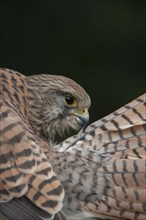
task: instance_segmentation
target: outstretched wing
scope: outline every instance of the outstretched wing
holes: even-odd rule
[[[145,219],[146,211],[146,170],[145,168],[146,150],[145,146],[146,142],[145,130],[146,132],[146,115],[145,102],[146,96],[145,94],[106,117],[88,126],[85,131],[81,132],[77,135],[70,138],[55,147],[57,152],[52,152],[50,159],[48,152],[48,157],[52,164],[54,169],[62,183],[66,192],[64,208],[71,217],[71,219],[75,219],[75,214],[70,215],[70,210],[74,213],[79,214],[78,220],[82,216],[86,216],[88,220],[89,215],[115,218],[126,219]]]
[[[19,73],[14,71],[10,71],[6,69],[0,69],[0,106],[1,110],[0,115],[0,209],[13,219],[20,219],[19,215],[21,212],[22,219],[30,219],[28,218],[23,218],[23,214],[29,210],[29,217],[33,212],[33,219],[52,219],[54,215],[60,211],[62,207],[62,202],[64,195],[64,189],[54,173],[51,165],[47,159],[46,155],[41,150],[40,145],[45,146],[46,143],[36,137],[29,124],[27,118],[27,111],[29,106],[27,106],[27,88],[25,82],[25,77]],[[29,202],[31,207],[29,209]],[[15,209],[15,212],[11,211]]]

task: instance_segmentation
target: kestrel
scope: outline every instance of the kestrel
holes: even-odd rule
[[[145,167],[146,151],[145,147],[146,143],[145,130],[146,132],[146,112],[145,105],[146,94],[143,95],[111,114],[81,130],[78,134],[69,138],[60,144],[57,145],[51,144],[56,133],[63,134],[62,128],[60,124],[65,121],[61,119],[59,113],[59,125],[52,120],[50,116],[46,117],[47,112],[50,110],[45,107],[50,103],[42,97],[52,97],[53,93],[44,93],[46,82],[43,76],[31,76],[30,80],[16,72],[17,81],[13,87],[10,78],[8,91],[7,104],[2,106],[3,121],[2,119],[4,141],[2,146],[10,146],[5,148],[1,147],[2,162],[3,168],[1,169],[2,185],[1,193],[3,202],[0,207],[3,212],[12,219],[26,219],[31,220],[50,219],[48,212],[54,208],[52,201],[60,205],[52,215],[58,213],[54,218],[65,218],[64,214],[60,212],[63,199],[63,210],[70,220],[81,219],[89,220],[92,217],[108,219],[131,219],[144,220],[146,213],[146,169]],[[72,119],[64,114],[67,121],[70,120],[68,126],[75,129],[85,125],[88,120],[88,109],[90,105],[90,99],[83,89],[81,89],[82,99],[78,99],[76,95],[77,91],[74,91],[74,95],[69,92],[67,94],[77,101],[76,105],[70,106],[69,113],[72,107],[76,113],[72,113]],[[19,94],[19,87],[18,78],[24,77],[22,81],[26,83],[24,87],[26,91]],[[27,185],[27,189],[23,196],[21,192],[21,184],[16,186],[20,191],[16,191],[14,186],[22,181]],[[15,119],[12,115],[7,127],[5,121],[13,108],[16,110]],[[25,134],[19,135],[25,139],[14,138],[14,134],[19,134],[27,130],[27,137]],[[45,192],[46,205],[51,204],[45,210],[42,201]],[[14,176],[13,166],[17,171],[18,179]],[[17,144],[9,141],[11,138],[17,140]],[[64,98],[62,103],[66,106],[66,93]],[[46,94],[40,98],[35,94]],[[36,83],[38,77],[43,80]],[[40,103],[40,100],[45,104],[44,108]],[[14,71],[9,75],[14,77]],[[53,95],[52,103],[56,100]],[[5,84],[8,79],[4,79],[3,82]],[[55,124],[50,126],[49,121]],[[65,191],[65,198],[63,192],[63,187]],[[83,105],[78,105],[79,101]],[[4,110],[7,105],[8,110]],[[68,129],[65,125],[63,129]],[[51,116],[54,111],[52,109]],[[17,126],[13,126],[16,122]],[[40,122],[43,118],[43,123]],[[48,120],[48,125],[45,124]],[[55,102],[54,109],[57,102]],[[17,93],[18,97],[14,94]],[[31,162],[34,161],[35,165]],[[6,202],[3,201],[7,198]]]
[[[45,147],[49,149],[48,145],[52,146],[52,143],[56,134],[62,135],[67,130],[71,128],[77,130],[84,126],[89,120],[88,108],[90,107],[90,100],[89,96],[82,87],[72,80],[63,76],[45,74],[27,77],[18,72],[7,69],[0,69],[0,105],[1,109],[0,116],[0,208],[9,218],[14,220],[31,219],[35,220],[40,219],[65,219],[64,215],[58,212],[62,209],[64,194],[64,190],[53,169],[47,157],[42,149]]]

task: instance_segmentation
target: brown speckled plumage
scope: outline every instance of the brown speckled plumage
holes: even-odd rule
[[[11,219],[16,220],[15,211],[24,209],[20,219],[39,220],[41,215],[46,219],[51,219],[62,207],[62,201],[64,196],[63,185],[65,192],[65,196],[63,204],[63,210],[71,220],[80,219],[84,219],[89,220],[90,217],[101,217],[105,219],[131,219],[144,220],[146,213],[146,145],[146,111],[145,106],[146,94],[143,95],[116,111],[100,120],[93,123],[76,135],[53,147],[48,145],[46,141],[52,139],[55,133],[60,131],[60,127],[56,131],[56,125],[49,126],[50,116],[48,117],[46,105],[50,105],[46,95],[53,97],[52,101],[55,100],[53,84],[57,80],[53,77],[51,81],[52,89],[46,89],[46,75],[39,76],[41,80],[37,83],[38,76],[34,76],[26,79],[23,75],[6,69],[2,69],[1,74],[6,73],[2,76],[1,93],[1,130],[1,153],[0,157],[1,167],[0,201],[7,201],[7,203],[1,203],[0,208],[5,210],[10,213]],[[70,92],[78,99],[79,105],[77,110],[87,108],[91,105],[89,97],[81,87],[77,85],[77,89],[70,89]],[[66,87],[64,86],[60,89],[55,90],[60,97],[62,97],[60,91],[68,93],[71,85]],[[58,84],[59,88],[64,80],[70,84],[71,80],[61,77]],[[69,122],[68,126],[76,122],[74,117]],[[43,209],[48,215],[42,214]],[[60,117],[58,121],[64,123]],[[32,203],[36,205],[34,210]],[[54,134],[49,136],[50,131]],[[84,96],[84,101],[80,98]],[[28,204],[31,199],[32,204]],[[25,217],[25,211],[28,213]],[[44,123],[48,120],[48,124]]]
[[[100,120],[95,122],[87,127],[85,131],[79,133],[79,134],[69,138],[62,143],[56,146],[56,152],[49,157],[54,170],[64,187],[66,194],[65,192],[64,210],[72,220],[75,219],[83,219],[83,217],[87,219],[91,216],[101,217],[105,219],[131,219],[144,220],[146,215],[146,109],[145,107],[146,93],[118,110]]]
[[[79,110],[77,109],[90,107],[90,99],[86,92],[76,83],[73,81],[64,77],[48,75],[42,75],[31,77],[26,77],[18,72],[7,69],[0,69],[0,105],[1,107],[0,122],[0,196],[1,208],[4,209],[3,203],[11,201],[15,204],[15,198],[25,197],[42,210],[46,211],[48,215],[48,219],[52,219],[54,215],[61,210],[64,196],[64,191],[60,182],[53,171],[51,164],[42,150],[41,147],[48,147],[46,140],[52,141],[52,139],[55,133],[62,131],[66,128],[70,127],[73,122],[73,127],[77,128],[78,122],[75,115],[67,115],[68,111],[66,109],[66,116],[63,115],[64,105],[63,99],[64,91],[72,94],[76,91],[75,95],[78,100],[78,105],[74,111],[75,112]],[[70,119],[69,124],[67,118],[68,116]],[[54,100],[50,99],[52,94]],[[62,114],[60,119],[58,114]]]

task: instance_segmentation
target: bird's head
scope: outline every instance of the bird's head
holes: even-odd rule
[[[74,81],[66,77],[57,75],[50,75],[45,74],[39,75],[31,76],[26,79],[28,87],[28,95],[30,110],[30,115],[29,119],[32,126],[36,133],[37,131],[40,136],[44,136],[45,138],[53,140],[56,135],[63,136],[64,132],[71,129],[78,130],[87,125],[89,119],[89,115],[88,110],[91,103],[89,95],[85,91],[81,86]]]

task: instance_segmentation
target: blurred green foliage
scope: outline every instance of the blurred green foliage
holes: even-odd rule
[[[87,90],[91,97],[92,101],[91,111],[90,112],[92,122],[108,114],[145,92],[145,39],[146,35],[145,24],[145,1],[115,1],[100,1],[96,0],[84,1],[18,1],[11,1],[0,1],[1,30],[0,49],[1,53],[0,58],[1,66],[17,70],[27,75],[43,73],[49,73],[65,75],[73,79],[82,85]]]

